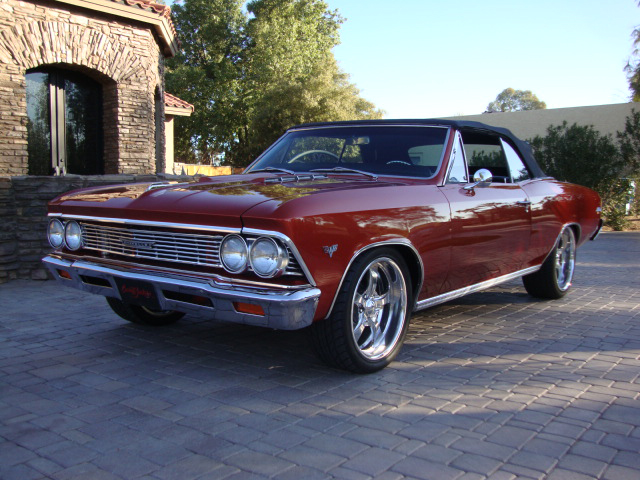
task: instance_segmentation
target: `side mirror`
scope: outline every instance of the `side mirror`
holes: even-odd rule
[[[492,179],[492,173],[487,169],[482,168],[476,171],[474,175],[473,179],[475,183],[465,186],[463,190],[472,190],[476,187],[486,187],[491,183]]]

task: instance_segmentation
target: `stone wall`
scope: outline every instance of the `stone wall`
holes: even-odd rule
[[[148,175],[121,175],[87,176],[68,175],[63,177],[17,176],[0,176],[0,252],[0,284],[13,279],[23,279],[46,280],[48,275],[40,260],[51,249],[46,238],[47,218],[47,203],[56,196],[71,190],[92,186],[140,182],[148,182],[168,180],[189,181],[194,177],[184,176]]]
[[[99,82],[103,87],[104,166],[107,174],[134,174],[162,172],[164,168],[157,170],[157,160],[163,158],[162,152],[156,152],[156,144],[163,145],[164,131],[156,133],[156,107],[154,99],[164,91],[163,68],[164,56],[150,26],[134,22],[126,23],[100,13],[63,4],[43,1],[0,0],[0,175],[26,175],[28,171],[27,140],[26,82],[25,77],[27,70],[47,65],[75,69]],[[164,129],[164,103],[159,101],[159,128]]]

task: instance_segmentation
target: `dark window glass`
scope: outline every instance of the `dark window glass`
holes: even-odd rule
[[[28,73],[26,77],[27,99],[27,109],[28,121],[27,125],[28,139],[28,175],[49,175],[51,171],[51,133],[50,110],[50,97],[49,74],[41,72]]]
[[[497,183],[511,183],[511,178],[506,157],[499,137],[497,136],[474,132],[463,132],[462,136],[464,144],[465,154],[468,164],[469,170],[469,174],[472,178],[479,169],[486,169],[490,171],[492,175],[492,182]]]
[[[338,127],[322,127],[296,130],[288,132],[253,165],[248,172],[266,168],[281,168],[296,172],[307,172],[319,169],[341,168],[352,169],[379,175],[406,176],[429,178],[435,174],[441,162],[448,133],[448,128],[424,126],[340,126]]]
[[[29,173],[37,175],[62,174],[66,173],[90,175],[103,173],[102,124],[102,98],[101,87],[98,83],[79,73],[60,69],[45,68],[27,72],[27,100],[29,123]]]

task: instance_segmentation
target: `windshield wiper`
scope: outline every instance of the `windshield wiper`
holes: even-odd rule
[[[310,172],[322,172],[327,173],[325,172],[348,173],[354,173],[364,175],[370,177],[374,180],[378,180],[378,176],[369,172],[362,171],[360,170],[342,167],[335,167],[331,168],[322,168],[310,170]]]
[[[277,172],[290,174],[295,176],[296,172],[286,169],[277,167],[266,167],[260,169],[252,170],[247,173],[269,172],[272,172],[277,173]]]

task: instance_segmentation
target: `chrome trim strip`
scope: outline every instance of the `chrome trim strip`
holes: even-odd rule
[[[452,168],[457,146],[460,146],[462,151],[464,165],[468,181],[469,179],[469,174],[467,162],[466,155],[460,132],[456,130],[453,140],[452,148],[449,157],[445,174],[442,179],[438,186],[442,187],[448,184],[446,182]],[[450,131],[447,136],[447,143],[445,143],[445,147],[442,154],[441,165],[444,166],[444,155],[449,138],[450,134]],[[465,185],[463,182],[458,185]]]
[[[273,283],[269,283],[257,280],[249,280],[237,278],[230,278],[213,273],[195,272],[190,270],[186,270],[149,265],[131,262],[127,262],[111,259],[108,260],[97,257],[62,254],[58,252],[53,252],[49,256],[53,258],[60,259],[66,261],[80,261],[107,268],[119,269],[130,271],[134,269],[143,273],[162,275],[177,275],[214,283],[224,286],[232,287],[253,288],[281,290],[293,290],[310,286],[309,284],[299,285],[286,285]]]
[[[260,290],[223,286],[193,278],[164,275],[150,272],[136,272],[131,270],[110,268],[82,261],[71,261],[47,255],[42,261],[60,284],[91,293],[121,299],[115,279],[119,278],[146,282],[152,286],[163,310],[174,310],[189,313],[213,315],[218,320],[289,330],[304,328],[312,323],[320,295],[320,289],[304,286],[292,291]],[[245,314],[237,312],[233,304],[238,301],[260,305],[265,312],[264,316]],[[211,303],[210,307],[173,298],[171,292],[184,296],[207,297]],[[58,270],[63,270],[69,274],[70,279],[60,277]],[[91,282],[92,278],[100,279],[100,282]]]
[[[436,128],[451,129],[451,126],[447,125],[433,124],[421,124],[406,122],[408,123],[388,124],[378,124],[356,123],[358,122],[351,124],[344,124],[338,125],[324,124],[295,127],[288,130],[289,131],[303,131],[321,129],[353,128],[359,128],[368,127],[376,128],[395,127],[409,127],[432,128]]]
[[[303,273],[311,285],[315,287],[317,285],[315,281],[293,241],[286,235],[280,232],[257,229],[249,228],[243,228],[241,233],[245,235],[268,236],[272,236],[277,238],[285,244],[290,249],[298,263]]]
[[[490,288],[494,286],[520,277],[537,271],[542,267],[540,266],[531,267],[509,274],[456,290],[417,302],[414,312],[449,301],[463,296]]]
[[[592,235],[590,238],[591,241],[593,241],[597,239],[600,234],[602,230],[603,224],[603,220],[601,219],[600,218],[598,226],[596,230]]]
[[[193,230],[212,231],[222,233],[240,233],[242,228],[218,227],[195,224],[185,224],[169,222],[162,222],[115,218],[89,216],[79,215],[70,215],[59,213],[48,213],[49,217],[89,221],[109,223],[117,223],[127,225],[137,225],[155,227]]]
[[[331,305],[325,318],[330,316],[336,302],[346,276],[350,269],[353,263],[359,255],[366,251],[377,247],[399,245],[411,248],[417,259],[420,267],[421,277],[417,286],[413,286],[414,294],[421,291],[424,278],[424,265],[417,249],[407,238],[400,238],[374,243],[366,246],[357,251],[352,257],[347,266],[344,272],[331,304]]]

